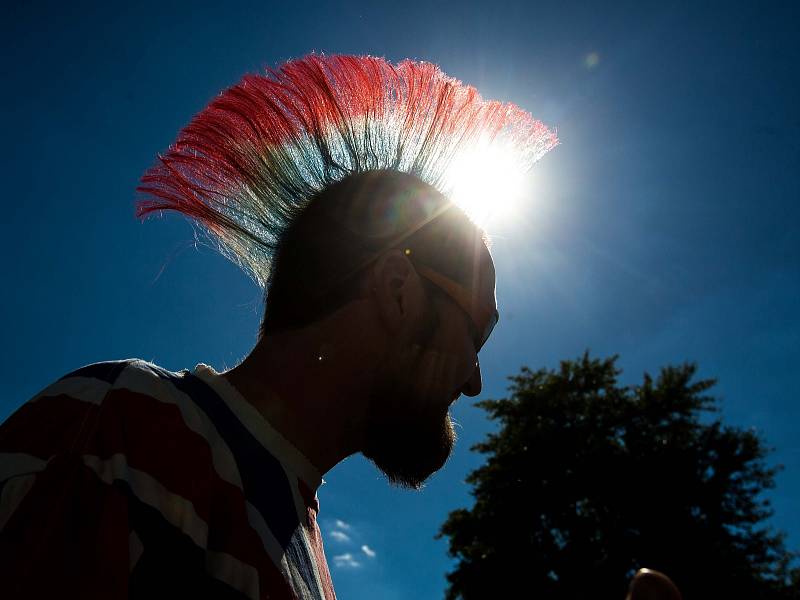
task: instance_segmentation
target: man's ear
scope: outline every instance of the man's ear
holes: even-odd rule
[[[403,252],[397,248],[383,253],[376,261],[371,271],[372,291],[376,300],[381,318],[385,323],[392,333],[396,333],[403,328],[411,313],[418,309],[421,292],[421,284],[413,266]]]

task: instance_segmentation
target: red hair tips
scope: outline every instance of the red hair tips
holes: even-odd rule
[[[501,141],[518,153],[525,170],[558,143],[555,133],[514,104],[483,100],[475,89],[447,76],[434,64],[407,60],[395,65],[374,56],[310,55],[257,75],[247,75],[236,85],[221,93],[180,132],[176,141],[143,176],[138,191],[144,195],[137,205],[137,215],[143,217],[155,211],[176,210],[196,220],[211,234],[224,254],[243,268],[263,287],[269,274],[271,258],[281,233],[314,194],[352,174],[385,168],[413,174],[448,195],[447,168],[457,156],[479,140],[483,144]]]

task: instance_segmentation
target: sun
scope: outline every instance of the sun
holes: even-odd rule
[[[525,170],[521,163],[519,152],[502,144],[479,144],[456,157],[448,170],[447,181],[451,190],[451,200],[465,211],[472,221],[480,227],[485,229],[492,224],[502,220],[513,218],[525,190],[524,181]]]

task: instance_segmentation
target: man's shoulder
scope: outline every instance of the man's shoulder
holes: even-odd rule
[[[177,375],[153,363],[137,358],[124,359],[98,362],[83,366],[60,377],[57,382],[78,378],[94,381],[100,384],[115,385],[122,373],[134,371],[160,379],[167,379],[171,376]]]
[[[214,426],[203,413],[187,380],[192,379],[187,371],[173,372],[143,359],[132,358],[93,363],[74,370],[60,377],[18,408],[0,427],[0,451],[27,452],[43,459],[78,448],[85,454],[107,458],[118,455],[145,467],[148,472],[157,470],[158,463],[174,463],[178,460],[187,461],[191,458],[178,453],[179,448],[189,448],[197,460],[217,441]],[[38,439],[36,448],[25,440]]]
[[[138,458],[145,455],[139,446],[157,451],[186,433],[185,417],[196,418],[191,401],[178,408],[178,390],[170,380],[181,376],[141,359],[127,359],[93,363],[74,370],[60,377],[20,406],[0,424],[0,456],[6,465],[0,465],[0,482],[18,472],[29,472],[32,457],[42,470],[54,456],[79,454],[106,460],[113,456],[126,457],[133,453]],[[137,440],[152,439],[146,447]],[[146,460],[148,464],[156,462],[156,458]],[[164,433],[160,438],[154,433]]]
[[[98,362],[86,365],[64,375],[42,391],[39,395],[50,395],[52,390],[78,390],[96,397],[114,390],[133,386],[143,393],[156,395],[170,392],[185,372],[173,372],[151,362],[138,358],[127,358],[127,359]]]
[[[89,364],[69,372],[53,381],[28,400],[23,406],[34,405],[42,406],[63,405],[71,401],[77,401],[83,405],[102,405],[109,395],[126,390],[153,397],[169,396],[175,393],[175,383],[181,379],[182,373],[174,373],[153,363],[137,358],[106,361]]]

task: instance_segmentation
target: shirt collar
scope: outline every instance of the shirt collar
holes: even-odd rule
[[[191,372],[210,386],[223,400],[252,435],[290,470],[296,475],[315,493],[321,485],[325,483],[319,471],[295,446],[273,427],[257,409],[228,381],[218,373],[210,366],[200,362]]]

